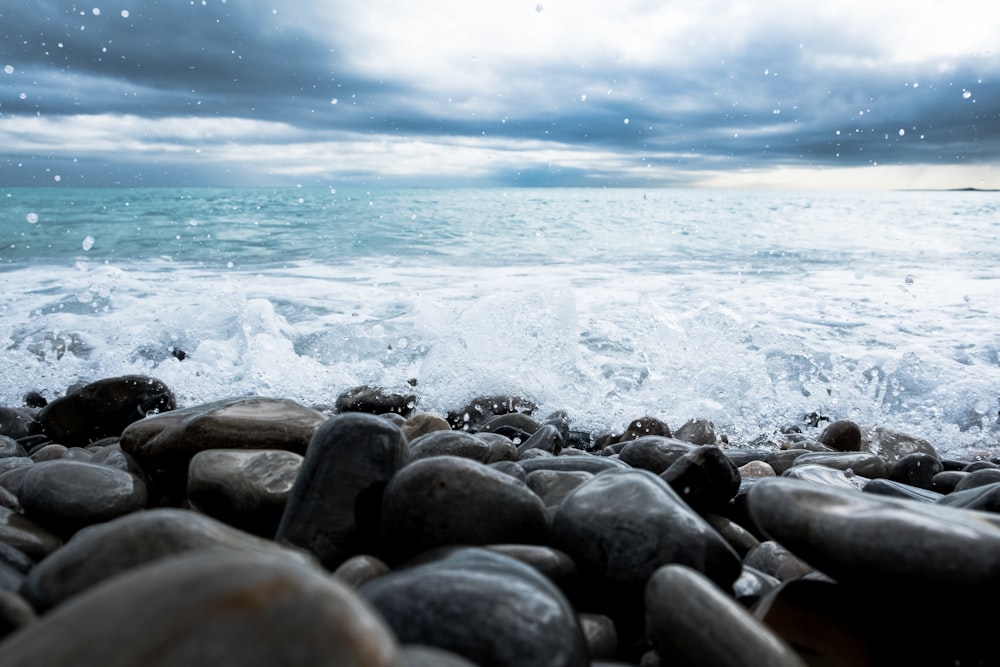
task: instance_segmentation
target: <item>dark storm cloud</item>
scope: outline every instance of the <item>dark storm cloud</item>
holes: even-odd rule
[[[820,42],[807,43],[757,36],[697,62],[625,67],[615,62],[590,64],[585,70],[568,64],[542,64],[528,76],[513,70],[498,75],[510,83],[510,94],[497,100],[480,91],[449,90],[406,78],[367,79],[348,66],[341,37],[352,29],[348,8],[342,24],[325,35],[284,20],[280,6],[256,2],[145,2],[126,11],[55,0],[15,1],[0,11],[0,66],[11,65],[14,72],[1,76],[0,116],[56,117],[83,114],[127,114],[143,117],[241,118],[285,123],[320,139],[335,133],[386,134],[410,138],[456,137],[538,142],[615,152],[635,165],[676,163],[696,169],[893,164],[962,164],[993,161],[1000,153],[1000,84],[996,58],[980,57],[943,68],[935,61],[883,66],[858,65],[878,55],[870,43],[831,27]],[[590,179],[585,168],[550,166],[496,173],[502,179],[586,184]],[[821,56],[839,50],[855,56],[844,63]],[[7,153],[8,162],[31,157]],[[607,89],[607,95],[580,92]]]

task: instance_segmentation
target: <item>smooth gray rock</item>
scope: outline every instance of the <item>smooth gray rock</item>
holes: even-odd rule
[[[783,472],[782,477],[810,482],[810,483],[848,490],[861,491],[870,480],[866,477],[856,475],[851,471],[843,471],[823,465],[811,464],[807,465],[794,465]]]
[[[65,459],[33,463],[22,478],[18,498],[26,516],[57,534],[67,536],[86,526],[104,522],[144,508],[148,500],[148,492],[145,483],[134,475],[114,467]]]
[[[401,643],[430,645],[456,653],[479,665],[583,667],[588,664],[586,643],[575,613],[561,592],[536,570],[514,559],[482,549],[466,548],[453,551],[443,558],[393,572],[363,585],[358,591],[385,619]]]
[[[724,507],[738,492],[741,480],[739,470],[720,448],[714,445],[704,445],[696,447],[676,460],[660,475],[682,499],[698,511],[717,511]]]
[[[856,475],[868,478],[883,478],[888,476],[888,467],[882,458],[869,452],[809,452],[795,459],[793,466],[820,465],[842,471],[851,471]]]
[[[715,426],[712,421],[705,419],[692,419],[684,424],[674,432],[673,437],[679,440],[685,441],[697,445],[709,445],[716,444],[717,440],[717,436]]]
[[[831,423],[823,430],[817,439],[819,443],[838,451],[860,451],[862,447],[862,436],[860,428],[855,422],[848,420],[839,420]]]
[[[924,453],[936,458],[940,458],[935,448],[927,441],[921,438],[878,426],[872,433],[869,446],[870,450],[884,459],[889,466],[906,456],[915,453]]]
[[[517,463],[529,474],[534,471],[541,470],[566,471],[578,471],[598,474],[607,470],[630,470],[630,466],[620,460],[601,456],[589,455],[582,456],[547,456],[529,459],[522,459]]]
[[[973,510],[977,510],[994,513],[1000,513],[1000,482],[989,483],[989,484],[973,486],[963,490],[956,490],[949,494],[943,496],[936,501],[938,505]],[[973,475],[978,473],[969,473]]]
[[[409,459],[409,449],[401,430],[387,420],[364,413],[343,413],[328,420],[316,430],[287,503],[275,537],[276,541],[296,545],[314,553],[328,569],[333,570],[349,557],[363,553],[375,553],[377,548],[383,489]]]
[[[71,665],[79,667],[211,667],[236,664],[245,667],[337,667],[394,667],[399,663],[397,643],[383,621],[349,589],[330,578],[317,567],[274,553],[225,551],[209,553],[197,552],[160,560],[114,578],[82,594],[0,642],[0,651],[5,667],[33,667],[37,665]]]
[[[898,459],[888,468],[888,479],[894,481],[925,489],[930,489],[933,477],[944,469],[943,464],[937,457],[923,452],[914,452]]]
[[[863,492],[922,502],[935,502],[941,499],[944,495],[931,490],[910,485],[888,479],[872,479],[863,486]]]
[[[696,665],[703,667],[743,667],[750,665],[765,667],[805,667],[805,663],[789,645],[756,619],[732,598],[721,590],[702,574],[686,566],[671,564],[657,569],[651,577],[645,591],[646,631],[658,654],[668,665]]]
[[[410,460],[413,461],[434,456],[448,455],[468,458],[483,463],[487,462],[491,456],[491,447],[486,441],[464,431],[442,430],[437,430],[415,438],[409,442]]]
[[[763,572],[783,582],[793,579],[799,579],[816,571],[814,568],[780,544],[772,540],[768,540],[759,543],[747,552],[743,560],[744,566]]]
[[[544,543],[547,532],[547,522],[543,502],[526,485],[513,477],[470,459],[450,456],[439,456],[412,462],[399,471],[385,488],[382,507],[381,552],[388,563],[396,563],[428,550],[455,544],[476,545],[511,542]]]
[[[38,611],[46,610],[110,577],[159,559],[190,551],[221,551],[228,550],[276,553],[289,560],[312,562],[312,558],[303,552],[286,549],[269,540],[262,539],[231,527],[219,521],[192,511],[172,508],[162,508],[133,513],[109,522],[82,529],[61,548],[53,552],[30,571],[21,592]]]
[[[553,511],[565,498],[570,493],[580,485],[593,477],[592,473],[580,471],[537,470],[527,475],[527,486],[540,497],[548,510]]]
[[[645,435],[631,440],[624,445],[618,453],[620,460],[634,468],[643,469],[658,474],[663,472],[680,457],[694,450],[696,446],[688,442],[661,435]]]
[[[271,537],[275,534],[290,492],[294,484],[303,460],[302,455],[282,450],[241,450],[213,449],[199,452],[191,459],[187,480],[187,498],[193,508],[228,524],[257,535]]]
[[[4,507],[0,507],[0,540],[17,549],[35,561],[39,561],[62,546],[62,540],[56,535],[14,510]]]

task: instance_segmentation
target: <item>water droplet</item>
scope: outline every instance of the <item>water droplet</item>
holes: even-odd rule
[[[129,16],[130,15],[128,10],[122,10],[121,12],[121,16],[124,18],[128,18]]]
[[[14,67],[11,65],[6,65],[4,68],[4,72],[7,74],[12,74],[14,71]]]
[[[96,8],[96,7],[92,9],[92,13],[94,16],[98,16],[102,13],[101,12],[100,8]]]
[[[904,279],[904,283],[907,285],[911,285],[915,282],[915,277],[911,274],[907,274]]]
[[[38,222],[39,218],[38,214],[34,212],[31,212],[26,215],[26,221],[30,224],[34,224]]]
[[[585,94],[581,94],[580,96],[580,100],[581,102],[585,102],[587,99],[587,95]]]
[[[971,98],[972,94],[971,91],[967,90],[963,90],[963,91],[962,95],[963,99],[967,99]]]
[[[22,100],[25,100],[27,97],[26,93],[22,92],[17,96]]]
[[[624,122],[625,125],[629,124],[630,120],[629,118],[625,118],[623,122]]]
[[[900,128],[898,132],[899,136],[901,136],[901,137],[905,135],[905,129],[901,128]]]
[[[85,251],[89,251],[93,246],[95,242],[94,237],[88,235],[82,242],[82,249]]]
[[[338,104],[338,99],[336,98],[332,98],[330,102],[331,105],[335,105]]]

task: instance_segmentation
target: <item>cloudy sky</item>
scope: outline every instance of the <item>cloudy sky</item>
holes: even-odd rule
[[[0,185],[533,185],[787,187],[793,188],[1000,187],[1000,11],[993,0],[837,0],[756,0],[425,0],[421,2],[316,0],[4,0],[0,8]]]

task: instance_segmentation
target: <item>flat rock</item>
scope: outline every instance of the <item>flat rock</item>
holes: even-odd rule
[[[547,533],[547,523],[544,506],[540,498],[518,479],[470,459],[450,456],[439,456],[412,462],[400,470],[385,488],[382,510],[381,542],[383,555],[389,563],[394,563],[435,548],[456,544],[469,545],[482,545],[507,542],[544,543]]]
[[[402,644],[428,645],[451,651],[479,665],[585,667],[588,663],[586,642],[574,611],[557,587],[532,568],[510,557],[475,548],[453,550],[443,558],[393,572],[363,585],[358,591],[385,619]]]
[[[854,474],[869,478],[885,478],[888,474],[888,467],[882,458],[869,452],[810,452],[797,457],[794,462],[793,466],[820,465],[842,471],[850,471]]]
[[[86,526],[107,521],[144,508],[149,497],[146,486],[137,476],[114,467],[63,458],[34,464],[24,473],[17,496],[27,517],[59,535],[67,536]]]
[[[384,488],[409,459],[408,445],[400,428],[387,420],[365,413],[344,413],[331,418],[316,430],[289,497],[275,536],[276,541],[298,546],[315,554],[327,569],[334,570],[349,557],[362,553],[374,553],[377,547]]]
[[[82,446],[105,437],[120,435],[127,426],[151,413],[173,410],[176,406],[174,395],[164,383],[157,379],[141,375],[128,375],[104,379],[88,384],[48,403],[39,413],[38,418],[46,435],[54,441],[67,446]]]
[[[62,540],[54,534],[18,512],[5,507],[0,507],[0,541],[12,546],[37,562],[57,549],[62,545]]]
[[[766,665],[770,667],[805,667],[805,663],[791,647],[701,573],[687,566],[671,564],[659,568],[653,573],[645,590],[646,632],[664,665],[711,665],[717,667],[742,667],[748,665]]]
[[[261,539],[206,516],[192,511],[172,508],[162,508],[136,512],[108,522],[80,530],[61,548],[54,551],[32,569],[28,575],[21,593],[39,611],[46,610],[110,577],[159,559],[191,551],[235,551],[276,552],[286,559],[312,562],[312,558],[304,553],[284,548],[269,540]]]
[[[69,665],[80,667],[210,667],[228,663],[245,667],[301,666],[386,667],[398,664],[398,645],[386,625],[356,594],[315,567],[275,553],[229,551],[216,553],[199,552],[160,560],[104,582],[9,636],[0,646],[4,666]]]
[[[131,424],[122,434],[120,443],[122,450],[134,457],[143,465],[186,470],[190,460],[196,453],[209,449],[279,449],[304,454],[314,432],[326,418],[322,413],[289,400],[258,397],[229,399],[155,415]]]
[[[645,435],[630,440],[618,451],[619,459],[633,468],[644,469],[659,475],[678,459],[685,454],[695,449],[695,445],[688,442],[661,435]]]
[[[187,498],[193,508],[228,524],[260,536],[273,537],[280,521],[290,492],[294,484],[303,460],[300,454],[283,450],[244,450],[210,449],[198,453],[191,459],[187,480]]]
[[[748,492],[749,513],[760,529],[804,560],[839,582],[865,588],[900,592],[919,591],[920,595],[952,600],[1000,594],[1000,520],[992,514],[891,498],[784,478],[759,480]]]
[[[409,444],[410,460],[416,460],[434,456],[447,455],[464,457],[484,463],[491,458],[491,447],[485,440],[464,431],[442,430],[436,430],[411,440]]]

